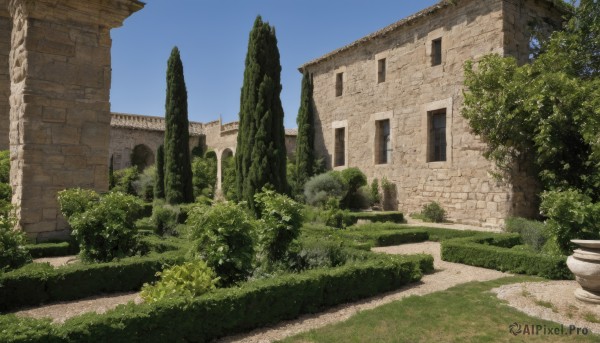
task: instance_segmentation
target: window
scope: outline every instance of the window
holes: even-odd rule
[[[336,74],[336,97],[342,96],[343,92],[343,73],[341,72]]]
[[[391,156],[392,148],[391,144],[390,125],[390,119],[376,121],[375,150],[375,164],[386,164],[391,162]]]
[[[442,65],[442,40],[443,39],[439,38],[432,41],[432,51],[431,55],[432,59],[432,66]]]
[[[428,116],[429,118],[429,157],[428,162],[435,162],[446,161],[446,149],[447,145],[446,138],[446,109],[431,111]]]
[[[345,128],[336,128],[335,131],[335,136],[334,159],[334,167],[343,166],[346,164],[345,161]]]
[[[377,69],[378,70],[377,77],[378,83],[382,83],[386,81],[386,59],[384,58],[378,60]]]

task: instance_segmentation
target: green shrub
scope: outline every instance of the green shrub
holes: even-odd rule
[[[255,220],[242,205],[231,202],[220,202],[210,207],[206,206],[196,206],[190,210],[186,224],[189,228],[193,245],[191,251],[192,255],[205,261],[217,274],[225,285],[229,285],[244,280],[251,274],[254,251]]]
[[[115,171],[113,172],[115,185],[111,190],[128,194],[136,195],[136,191],[134,186],[134,182],[138,180],[139,176],[139,172],[136,166],[131,167]]]
[[[332,198],[340,200],[345,193],[344,186],[340,178],[336,177],[331,173],[325,173],[313,177],[307,181],[304,187],[304,193],[307,203],[314,206],[325,206],[331,197]]]
[[[115,262],[87,264],[80,263],[69,265],[55,269],[48,264],[34,263],[28,264],[20,268],[0,275],[0,311],[6,311],[27,306],[34,306],[44,303],[74,300],[93,296],[104,293],[138,291],[144,283],[155,281],[157,272],[161,271],[165,265],[175,265],[183,262],[185,253],[181,251],[168,251],[161,254],[152,253],[148,255],[125,258]]]
[[[372,201],[374,205],[382,203],[381,202],[381,196],[379,190],[379,183],[377,178],[374,178],[372,182],[370,188],[370,196]]]
[[[144,171],[139,175],[138,179],[132,182],[132,186],[136,195],[141,198],[145,201],[152,201],[154,197],[154,189],[156,174],[156,166],[153,165],[144,169]]]
[[[155,302],[168,297],[177,297],[194,298],[215,289],[219,279],[211,269],[202,261],[194,261],[192,262],[187,262],[182,265],[172,267],[156,274],[161,279],[153,284],[144,284],[142,289],[140,295],[146,302]]]
[[[481,234],[476,236],[443,241],[441,245],[441,256],[444,261],[454,262],[515,273],[540,276],[551,279],[572,279],[573,275],[566,265],[566,256],[554,256],[518,249],[510,249],[522,243],[518,234]]]
[[[58,192],[58,200],[61,212],[67,220],[74,216],[81,214],[98,203],[100,196],[94,190],[77,188],[68,189]]]
[[[344,229],[348,226],[352,225],[353,221],[348,210],[341,210],[339,207],[339,200],[336,198],[330,197],[321,213],[321,219],[323,223],[327,226],[340,229]]]
[[[0,215],[0,273],[7,270],[17,268],[31,261],[31,256],[26,248],[27,240],[26,234],[22,231],[14,229],[16,222],[14,217],[11,212],[9,215]]]
[[[174,234],[176,228],[179,223],[180,218],[181,214],[181,207],[177,205],[168,205],[163,199],[154,201],[152,213],[150,220],[155,233],[159,235],[170,234]]]
[[[90,313],[68,320],[61,326],[49,325],[47,321],[32,319],[2,322],[8,324],[0,332],[0,341],[8,343],[35,342],[119,342],[138,343],[161,342],[210,342],[220,337],[250,330],[297,317],[306,313],[314,313],[336,305],[354,301],[397,289],[421,278],[423,272],[433,269],[433,259],[426,254],[407,257],[393,256],[382,256],[375,254],[368,261],[334,268],[312,270],[304,273],[283,275],[277,278],[259,280],[244,284],[240,287],[216,290],[193,299],[171,298],[156,302],[137,305],[131,303],[102,314]]]
[[[255,200],[261,212],[261,218],[257,226],[258,230],[258,240],[259,248],[266,259],[270,263],[283,260],[286,255],[291,244],[298,236],[303,223],[302,210],[302,206],[287,196],[275,193],[274,191],[263,188],[262,192],[255,195]]]
[[[346,192],[340,202],[342,208],[351,209],[357,209],[364,208],[365,196],[359,192],[359,189],[367,184],[367,180],[365,174],[357,168],[348,168],[341,171],[340,175],[346,189]]]
[[[222,175],[223,179],[222,184],[222,190],[223,194],[227,200],[234,201],[238,201],[239,197],[237,193],[236,182],[236,178],[235,159],[232,156],[224,158],[221,162],[222,166]]]
[[[558,248],[561,253],[565,255],[570,255],[575,247],[570,241],[573,239],[598,239],[600,231],[600,203],[592,203],[592,199],[576,190],[568,190],[566,191],[560,191],[543,192],[542,197],[541,210],[543,215],[548,216],[547,225],[548,231],[554,246]]]
[[[415,229],[395,230],[391,231],[387,230],[364,230],[359,228],[350,229],[339,233],[344,237],[359,243],[366,243],[377,247],[398,245],[402,244],[423,242],[428,240],[429,236],[425,230],[419,229]]]
[[[216,158],[205,158],[195,157],[192,162],[192,170],[193,176],[192,180],[194,195],[196,198],[202,195],[204,195],[212,199],[214,195],[214,191],[216,187],[217,177],[217,162]]]
[[[142,201],[138,198],[118,192],[111,192],[101,197],[99,202],[80,214],[71,216],[68,220],[72,228],[72,235],[80,246],[80,255],[83,261],[110,261],[116,258],[121,258],[135,254],[137,246],[135,221],[139,219],[139,215],[143,207]]]
[[[536,251],[541,251],[543,247],[548,239],[548,234],[546,225],[542,222],[515,217],[511,217],[506,220],[505,226],[505,230],[509,232],[514,232],[520,234],[524,243],[532,248]]]
[[[429,222],[440,223],[445,221],[446,213],[439,203],[435,202],[431,202],[431,203],[424,205],[421,214],[424,221]]]

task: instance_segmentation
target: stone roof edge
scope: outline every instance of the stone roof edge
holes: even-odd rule
[[[371,41],[412,23],[417,20],[421,19],[434,14],[440,10],[451,5],[455,5],[457,0],[442,0],[437,3],[416,13],[398,21],[381,29],[359,39],[351,43],[310,61],[300,66],[298,69],[301,73],[308,67],[319,63],[329,59],[336,55]],[[565,12],[570,11],[571,7],[562,0],[545,0]]]

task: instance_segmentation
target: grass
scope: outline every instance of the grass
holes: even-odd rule
[[[600,320],[595,314],[588,312],[584,314],[583,317],[586,321],[593,323],[600,323]]]
[[[510,277],[487,282],[468,283],[421,297],[414,296],[370,310],[361,312],[346,321],[314,330],[283,340],[282,342],[411,342],[509,342],[516,341],[539,342],[598,342],[600,337],[590,335],[521,335],[515,336],[509,332],[509,327],[512,323],[540,325],[550,328],[561,328],[560,324],[542,320],[526,315],[508,306],[489,291],[493,288],[512,283],[544,280],[539,278],[527,277]],[[570,329],[565,327],[565,333]]]

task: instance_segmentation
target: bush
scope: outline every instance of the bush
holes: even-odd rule
[[[214,270],[221,279],[224,285],[229,285],[244,280],[251,274],[254,250],[255,221],[242,205],[229,202],[223,202],[210,206],[196,206],[190,210],[186,224],[189,228],[193,246],[191,250],[192,255],[205,261]]]
[[[34,306],[44,303],[74,300],[97,295],[103,293],[138,291],[144,283],[156,281],[156,273],[162,270],[164,265],[172,265],[182,263],[184,259],[184,253],[180,251],[169,251],[162,254],[153,253],[146,256],[125,258],[116,262],[88,264],[79,263],[55,269],[48,264],[33,263],[12,271],[0,275],[0,311],[6,311],[28,306]]]
[[[68,220],[72,228],[72,234],[80,246],[80,255],[83,261],[110,261],[114,259],[134,255],[137,247],[136,233],[137,229],[135,223],[143,207],[142,201],[136,197],[118,192],[111,192],[101,197],[99,202],[80,214],[71,216]]]
[[[204,195],[212,199],[213,198],[217,180],[217,162],[216,158],[205,158],[195,157],[192,162],[192,170],[193,176],[192,180],[194,195],[194,197],[198,197]]]
[[[324,206],[328,202],[330,198],[339,199],[345,194],[344,186],[340,179],[329,173],[325,173],[313,177],[307,181],[304,187],[304,193],[307,203],[314,206]]]
[[[340,229],[344,229],[348,226],[352,225],[353,221],[348,210],[341,210],[339,207],[339,200],[335,198],[330,198],[321,213],[322,222],[327,226]]]
[[[515,217],[511,217],[506,220],[505,226],[505,230],[509,232],[519,233],[524,243],[532,248],[536,251],[541,251],[548,238],[548,233],[545,224],[542,222]]]
[[[68,189],[58,192],[58,200],[61,212],[68,221],[73,216],[81,214],[99,202],[100,196],[94,190],[77,188]]]
[[[364,208],[365,198],[363,194],[359,193],[359,189],[367,184],[367,180],[365,175],[357,168],[347,168],[342,171],[340,175],[344,184],[346,188],[346,192],[342,199],[340,203],[342,208],[351,209],[357,209]]]
[[[195,261],[193,262],[187,262],[182,265],[172,267],[156,274],[161,279],[151,285],[145,283],[142,289],[140,295],[146,302],[155,302],[168,297],[177,297],[194,298],[215,289],[219,279],[211,269],[202,261]]]
[[[435,202],[431,202],[431,203],[424,205],[422,210],[421,215],[424,221],[429,222],[440,223],[445,221],[446,214],[445,210],[441,207],[439,203]]]
[[[372,182],[370,188],[370,196],[374,206],[381,203],[381,196],[379,192],[379,183],[377,178],[375,178]]]
[[[572,239],[598,239],[600,228],[600,203],[593,204],[591,198],[575,190],[543,192],[541,207],[542,214],[548,217],[547,224],[548,231],[552,241],[562,254],[566,255],[570,255],[575,247],[570,241]]]
[[[79,249],[76,242],[73,241],[69,242],[61,242],[51,243],[49,242],[36,244],[32,244],[25,246],[33,258],[53,257],[62,256],[66,256],[75,254],[79,253]]]
[[[256,194],[255,199],[261,212],[261,217],[258,227],[258,241],[261,252],[269,263],[283,260],[286,255],[291,244],[298,237],[303,221],[301,205],[288,197],[263,188],[262,193]]]
[[[496,235],[491,234],[482,234],[472,237],[447,240],[441,243],[441,254],[442,260],[515,273],[540,276],[551,279],[572,279],[573,275],[566,265],[566,256],[554,256],[511,248],[522,243],[518,234],[511,234]]]
[[[132,186],[134,190],[136,195],[141,198],[145,201],[152,201],[154,197],[154,189],[156,174],[156,165],[148,167],[141,173],[136,181],[133,181]]]
[[[218,289],[194,299],[173,298],[151,303],[137,305],[130,303],[103,314],[90,313],[68,320],[61,326],[49,325],[48,321],[33,319],[14,320],[10,317],[0,333],[0,341],[8,343],[27,342],[129,342],[133,343],[164,342],[209,342],[223,336],[245,331],[297,317],[306,313],[313,313],[336,305],[369,297],[396,289],[420,279],[423,272],[434,269],[432,256],[420,255],[408,257],[374,255],[372,259],[359,263],[331,269],[318,269],[299,274],[288,274],[272,279],[265,279],[247,283],[238,288]]]
[[[222,165],[222,175],[223,179],[222,184],[222,191],[225,198],[231,201],[236,201],[240,198],[237,193],[236,183],[236,179],[235,158],[231,157],[227,157],[221,161]]]
[[[155,233],[159,235],[170,234],[174,234],[177,226],[180,222],[181,212],[181,207],[176,205],[172,205],[166,204],[165,200],[156,200],[153,205],[152,211],[151,222],[153,228]]]
[[[0,273],[7,270],[17,268],[27,263],[31,262],[31,256],[25,246],[27,243],[27,235],[22,231],[13,229],[16,223],[14,216],[10,213],[9,215],[0,215]]]
[[[125,169],[118,170],[113,172],[115,185],[111,190],[128,194],[136,195],[136,191],[134,186],[134,182],[138,180],[139,176],[139,172],[137,167],[133,166]]]

